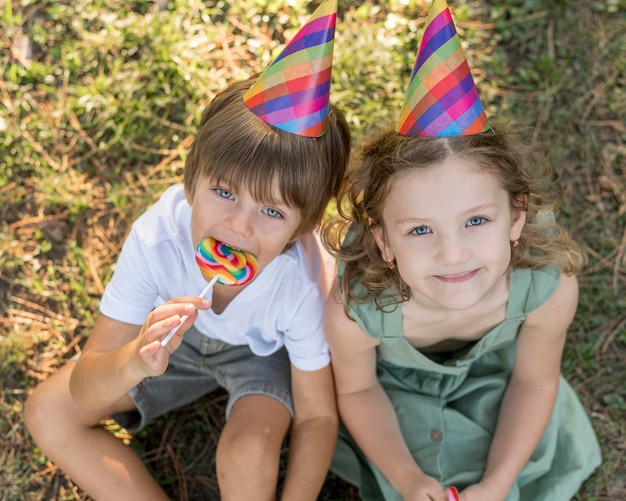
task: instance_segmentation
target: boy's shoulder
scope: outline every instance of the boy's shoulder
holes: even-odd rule
[[[282,275],[284,279],[295,285],[299,282],[311,282],[316,284],[322,294],[326,295],[332,282],[335,264],[333,258],[326,252],[321,243],[318,232],[313,232],[298,239],[291,248],[276,258],[271,265],[274,270]]]
[[[189,222],[190,214],[190,207],[185,196],[183,185],[179,184],[170,187],[162,193],[158,200],[134,221],[132,230],[145,246],[155,245],[166,240],[177,239],[181,233],[186,231],[185,226],[185,221]]]

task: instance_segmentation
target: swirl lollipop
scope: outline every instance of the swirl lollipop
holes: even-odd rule
[[[254,277],[258,268],[256,257],[250,253],[232,248],[223,243],[218,241],[211,237],[208,237],[200,242],[196,248],[196,261],[205,279],[210,280],[217,276],[217,280],[220,284],[238,286],[248,284]]]
[[[459,501],[458,490],[454,487],[447,487],[445,493],[445,501]]]
[[[195,255],[196,261],[205,279],[209,280],[207,286],[200,292],[199,297],[204,297],[216,282],[224,285],[239,286],[249,283],[256,275],[258,268],[256,257],[250,253],[230,247],[223,243],[216,240],[212,237],[208,237],[200,242],[196,248]],[[182,324],[189,316],[185,315],[181,319],[180,324],[172,329],[161,342],[161,346],[166,346]]]

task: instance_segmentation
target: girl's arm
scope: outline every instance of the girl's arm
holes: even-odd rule
[[[394,409],[386,393],[378,381],[376,374],[376,347],[379,341],[366,334],[355,322],[347,317],[338,297],[337,283],[335,284],[327,302],[325,318],[325,327],[331,349],[331,356],[340,415],[354,439],[363,451],[407,501],[415,501],[440,500],[443,496],[443,488],[435,479],[424,474],[413,458],[403,438]]]
[[[303,371],[292,366],[291,374],[294,415],[290,436],[289,453],[284,487],[282,497],[283,501],[293,500],[295,501],[316,500],[325,480],[336,444],[338,429],[338,420],[332,371],[330,365],[316,371]]]
[[[514,369],[504,394],[493,441],[490,448],[486,470],[480,483],[461,492],[461,501],[490,500],[504,499],[521,471],[536,448],[548,424],[556,398],[559,382],[561,358],[567,331],[575,313],[578,299],[578,284],[575,276],[562,275],[559,285],[554,293],[544,305],[528,315],[518,335]]]
[[[195,297],[183,297],[159,306],[151,312],[142,326],[125,323],[100,315],[80,357],[72,373],[70,381],[70,391],[77,404],[88,409],[102,408],[115,402],[146,377],[161,375],[167,367],[170,354],[182,343],[182,335],[195,321],[197,309],[207,309],[210,305],[209,301]],[[180,324],[183,315],[189,315],[172,340],[163,348],[159,341],[164,338],[172,328]]]

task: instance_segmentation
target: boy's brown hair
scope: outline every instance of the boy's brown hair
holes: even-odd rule
[[[254,76],[247,80],[234,83],[216,96],[204,111],[197,134],[186,161],[184,175],[185,191],[192,197],[199,177],[208,177],[216,183],[224,182],[234,190],[248,189],[256,200],[270,204],[272,189],[278,179],[280,193],[285,203],[300,210],[303,219],[293,235],[299,237],[313,230],[321,221],[328,203],[332,197],[336,196],[348,163],[351,144],[350,131],[343,114],[330,104],[327,127],[324,135],[318,138],[306,137],[283,131],[266,123],[253,114],[244,104],[243,96],[258,77]]]

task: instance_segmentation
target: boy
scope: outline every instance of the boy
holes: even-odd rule
[[[168,498],[136,454],[97,424],[110,415],[129,430],[138,430],[157,415],[192,402],[221,385],[228,390],[227,421],[218,443],[216,459],[219,488],[222,500],[275,500],[281,444],[291,424],[289,457],[282,499],[316,499],[325,478],[334,449],[338,423],[330,361],[321,321],[326,291],[321,255],[313,232],[344,175],[350,148],[350,131],[341,113],[328,104],[318,134],[309,138],[255,114],[249,99],[254,79],[233,84],[214,99],[205,111],[185,166],[184,185],[171,186],[153,206],[135,222],[101,302],[101,313],[78,361],[70,361],[37,388],[27,401],[25,421],[39,448],[95,499],[159,500]],[[209,300],[195,296],[206,284],[194,259],[194,247],[207,236],[257,256],[258,274],[249,284],[237,286],[215,284]],[[179,331],[164,347],[161,342],[171,329],[180,325]],[[327,48],[324,65],[329,79]]]

